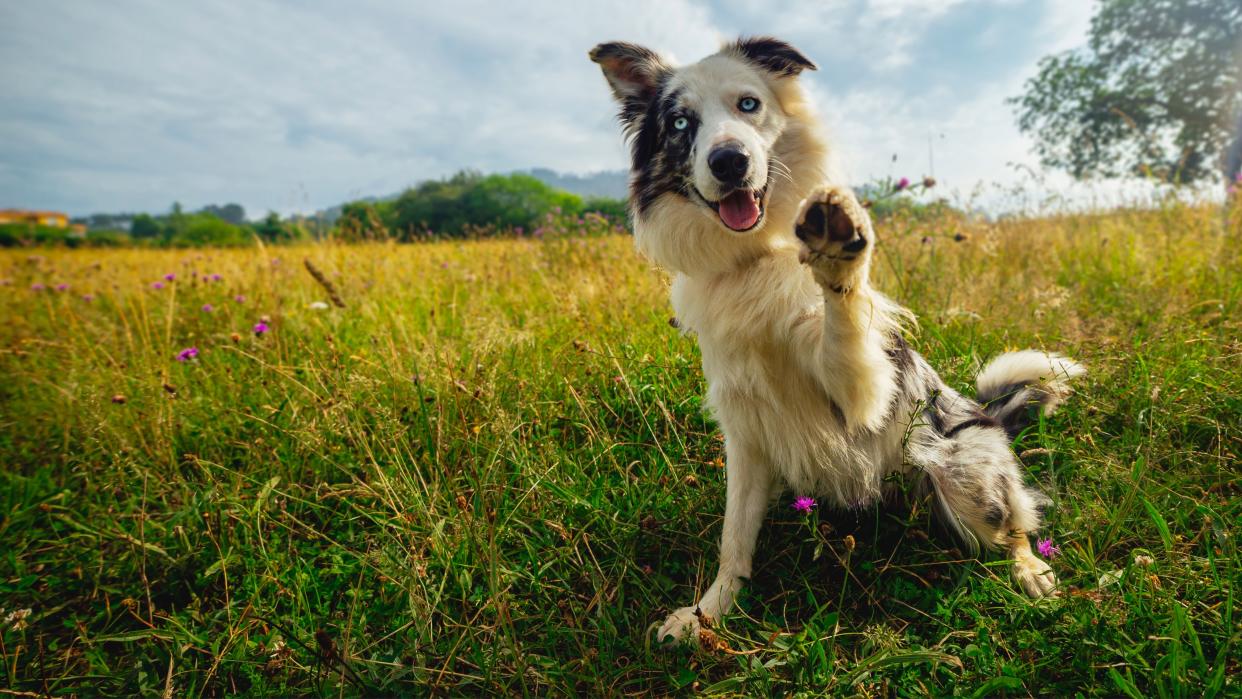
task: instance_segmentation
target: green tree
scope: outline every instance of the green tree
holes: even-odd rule
[[[374,240],[384,240],[388,238],[388,231],[374,205],[368,202],[359,201],[345,204],[337,221],[334,233],[335,237],[345,242],[354,242]]]
[[[475,172],[463,171],[446,180],[425,182],[404,192],[393,204],[393,224],[403,241],[426,231],[453,236],[462,235],[469,226],[491,226],[502,229],[533,228],[549,213],[558,210],[568,214],[580,214],[584,209],[582,198],[553,188],[533,177],[522,174],[482,176]]]
[[[212,205],[208,205],[201,210],[201,212],[213,215],[225,221],[234,225],[241,225],[245,223],[245,210],[241,205],[234,203],[230,203],[223,206]]]
[[[229,223],[211,214],[198,213],[196,214],[182,215],[179,227],[169,241],[172,245],[189,247],[206,246],[241,246],[250,244],[253,239],[245,229]]]
[[[393,204],[393,224],[400,238],[404,240],[423,232],[458,233],[470,220],[469,215],[462,207],[462,200],[469,189],[477,185],[482,179],[482,175],[473,171],[462,171],[447,179],[427,181],[405,191]]]
[[[282,221],[279,215],[275,212],[269,212],[263,220],[254,225],[254,232],[266,243],[280,243],[297,241],[307,237],[307,233],[303,228],[292,221],[288,222]]]
[[[162,229],[160,225],[153,217],[148,214],[142,213],[134,216],[130,228],[130,234],[133,239],[138,240],[147,240],[159,238],[162,234]]]
[[[1205,179],[1224,164],[1221,158],[1242,99],[1242,8],[1240,0],[1100,0],[1091,23],[1088,46],[1042,59],[1037,76],[1027,82],[1025,94],[1010,101],[1017,106],[1019,128],[1036,139],[1037,150],[1044,165],[1066,170],[1078,177],[1150,174],[1167,181],[1188,182]]]
[[[599,196],[588,198],[583,205],[584,212],[595,212],[605,216],[619,224],[625,224],[628,219],[628,205],[626,200]]]

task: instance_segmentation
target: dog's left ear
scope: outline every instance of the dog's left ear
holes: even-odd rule
[[[741,38],[728,48],[744,59],[779,77],[791,77],[799,75],[804,69],[816,70],[817,66],[789,43],[771,37]]]

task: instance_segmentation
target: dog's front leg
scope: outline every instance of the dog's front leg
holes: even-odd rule
[[[720,550],[720,566],[715,580],[695,605],[677,610],[668,617],[657,633],[657,639],[662,641],[695,640],[701,627],[700,615],[716,621],[731,609],[736,593],[751,574],[754,548],[768,505],[773,486],[773,475],[767,464],[761,459],[750,456],[730,443],[727,449],[726,484],[726,506]]]
[[[806,339],[810,346],[795,354],[808,362],[807,369],[820,380],[826,392],[838,409],[848,431],[881,428],[895,389],[895,371],[886,353],[896,328],[893,317],[894,305],[870,287],[869,266],[875,238],[868,214],[850,191],[843,188],[827,187],[812,194],[802,206],[795,232],[804,245],[800,257],[822,289],[825,301],[822,334],[815,327]]]

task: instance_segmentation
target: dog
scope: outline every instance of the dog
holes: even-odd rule
[[[974,400],[953,390],[902,337],[910,313],[869,285],[869,271],[876,238],[867,211],[831,171],[828,144],[820,134],[798,75],[817,66],[794,47],[773,37],[743,38],[690,66],[674,67],[650,49],[623,42],[600,43],[588,55],[599,65],[619,106],[619,119],[631,148],[630,204],[636,248],[651,261],[672,273],[671,300],[682,329],[697,335],[708,389],[705,404],[725,435],[727,488],[718,575],[696,603],[673,612],[658,630],[658,639],[696,639],[702,616],[720,620],[751,571],[755,544],[767,509],[783,489],[817,496],[836,508],[863,508],[891,494],[891,474],[912,475],[933,493],[936,512],[973,552],[981,545],[1007,551],[1017,583],[1033,599],[1056,593],[1056,579],[1049,566],[1032,551],[1027,535],[1037,530],[1048,498],[1024,483],[1023,470],[1010,445],[1037,409],[1049,414],[1068,396],[1070,379],[1085,373],[1081,365],[1062,356],[1030,350],[1001,354],[980,372]]]

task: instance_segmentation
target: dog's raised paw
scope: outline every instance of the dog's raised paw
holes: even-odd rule
[[[815,192],[804,202],[796,220],[795,233],[802,243],[799,259],[811,267],[820,283],[839,293],[855,286],[869,254],[873,236],[868,215],[852,193],[845,189],[830,187]]]

